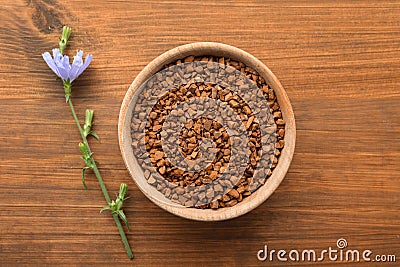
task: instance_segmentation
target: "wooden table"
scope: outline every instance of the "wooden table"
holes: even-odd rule
[[[385,1],[260,1],[179,1],[147,2],[110,1],[2,0],[0,7],[0,266],[45,265],[168,266],[302,266],[305,262],[258,261],[256,253],[266,245],[271,249],[299,250],[336,248],[337,239],[346,238],[349,249],[372,250],[374,254],[396,254],[398,262],[381,266],[399,266],[400,259],[400,1]],[[271,198],[251,213],[230,221],[211,223],[189,221],[169,214],[151,203],[136,187],[125,168],[118,146],[117,121],[121,102],[129,85],[142,68],[158,55],[178,45],[197,41],[215,41],[234,45],[251,53],[268,65],[281,81],[291,99],[297,122],[297,146],[291,167],[284,181]],[[95,130],[103,140],[91,143],[109,191],[117,193],[120,182],[128,183],[131,197],[127,202],[125,210],[133,230],[127,235],[136,257],[132,262],[126,255],[113,220],[108,214],[99,214],[99,209],[106,204],[93,174],[87,175],[88,191],[83,190],[80,175],[82,165],[77,145],[80,139],[64,97],[62,86],[41,58],[41,53],[57,46],[60,29],[64,24],[72,26],[74,32],[68,54],[79,48],[94,54],[94,61],[74,85],[73,99],[82,120],[85,108],[95,109]],[[324,260],[315,266],[346,265],[346,262]]]

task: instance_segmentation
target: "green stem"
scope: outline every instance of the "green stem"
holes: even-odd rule
[[[114,214],[113,213],[113,217],[116,224],[118,228],[119,232],[127,253],[130,259],[134,258],[134,257],[127,239],[121,223],[118,217],[118,215]],[[107,203],[107,204],[111,202],[108,192],[95,162],[94,158],[92,156],[91,160],[93,165],[93,170],[97,178],[104,196]],[[83,141],[87,147],[90,155],[91,152],[87,139],[82,128],[80,124],[73,105],[71,100],[69,97],[68,102],[74,119],[81,135]]]

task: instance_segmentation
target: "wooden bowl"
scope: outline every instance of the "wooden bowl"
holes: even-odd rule
[[[246,213],[252,210],[264,202],[275,190],[283,180],[288,169],[294,152],[296,135],[295,122],[293,111],[287,95],[280,82],[270,70],[259,60],[250,54],[238,48],[224,44],[211,42],[199,42],[180,46],[166,52],[159,56],[147,65],[138,75],[129,88],[125,96],[121,107],[118,124],[119,144],[124,161],[129,172],[139,188],[148,198],[160,207],[169,212],[188,219],[204,221],[214,221],[225,220],[237,217]],[[165,65],[190,55],[199,56],[203,55],[216,56],[224,56],[243,63],[257,71],[266,81],[275,92],[284,119],[286,123],[285,128],[285,146],[282,151],[278,164],[264,184],[241,202],[231,207],[220,208],[216,210],[206,209],[189,208],[175,203],[170,200],[148,183],[141,168],[138,164],[132,150],[131,144],[132,142],[130,125],[134,106],[134,92],[149,78],[164,67]]]

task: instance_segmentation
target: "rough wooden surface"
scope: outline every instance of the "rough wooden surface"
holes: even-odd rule
[[[323,249],[336,246],[336,240],[341,237],[346,238],[351,249],[370,249],[376,254],[397,254],[397,266],[400,259],[400,75],[400,3],[396,1],[257,1],[249,3],[245,1],[168,1],[160,2],[21,0],[10,1],[2,0],[0,8],[0,265],[96,265],[173,266],[285,266],[291,263],[259,262],[255,254],[266,244],[272,249]],[[291,100],[297,121],[297,138],[295,155],[287,177],[269,200],[251,213],[234,220],[217,223],[193,222],[168,214],[147,200],[131,180],[125,168],[118,148],[117,121],[121,101],[132,80],[145,65],[159,54],[173,47],[193,41],[214,41],[227,43],[248,51],[268,65],[281,81]],[[83,190],[80,178],[81,161],[77,147],[79,136],[64,98],[61,86],[41,58],[41,53],[55,46],[63,23],[74,28],[73,42],[68,52],[81,48],[95,55],[93,63],[73,87],[74,102],[81,117],[86,107],[94,108],[96,113],[95,129],[102,139],[101,143],[91,142],[109,191],[116,192],[121,182],[128,182],[132,198],[127,203],[126,213],[133,229],[128,236],[136,257],[132,262],[128,260],[111,216],[98,212],[105,203],[93,175],[87,177],[88,191]],[[345,263],[324,261],[317,266],[345,265]]]

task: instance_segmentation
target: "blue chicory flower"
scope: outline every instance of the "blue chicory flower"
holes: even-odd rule
[[[69,56],[61,54],[58,48],[52,50],[53,54],[53,58],[49,52],[42,53],[43,58],[47,64],[54,73],[64,81],[72,82],[74,80],[88,67],[92,60],[92,54],[87,54],[84,62],[83,59],[83,51],[79,50],[75,56],[72,64],[69,63]]]

